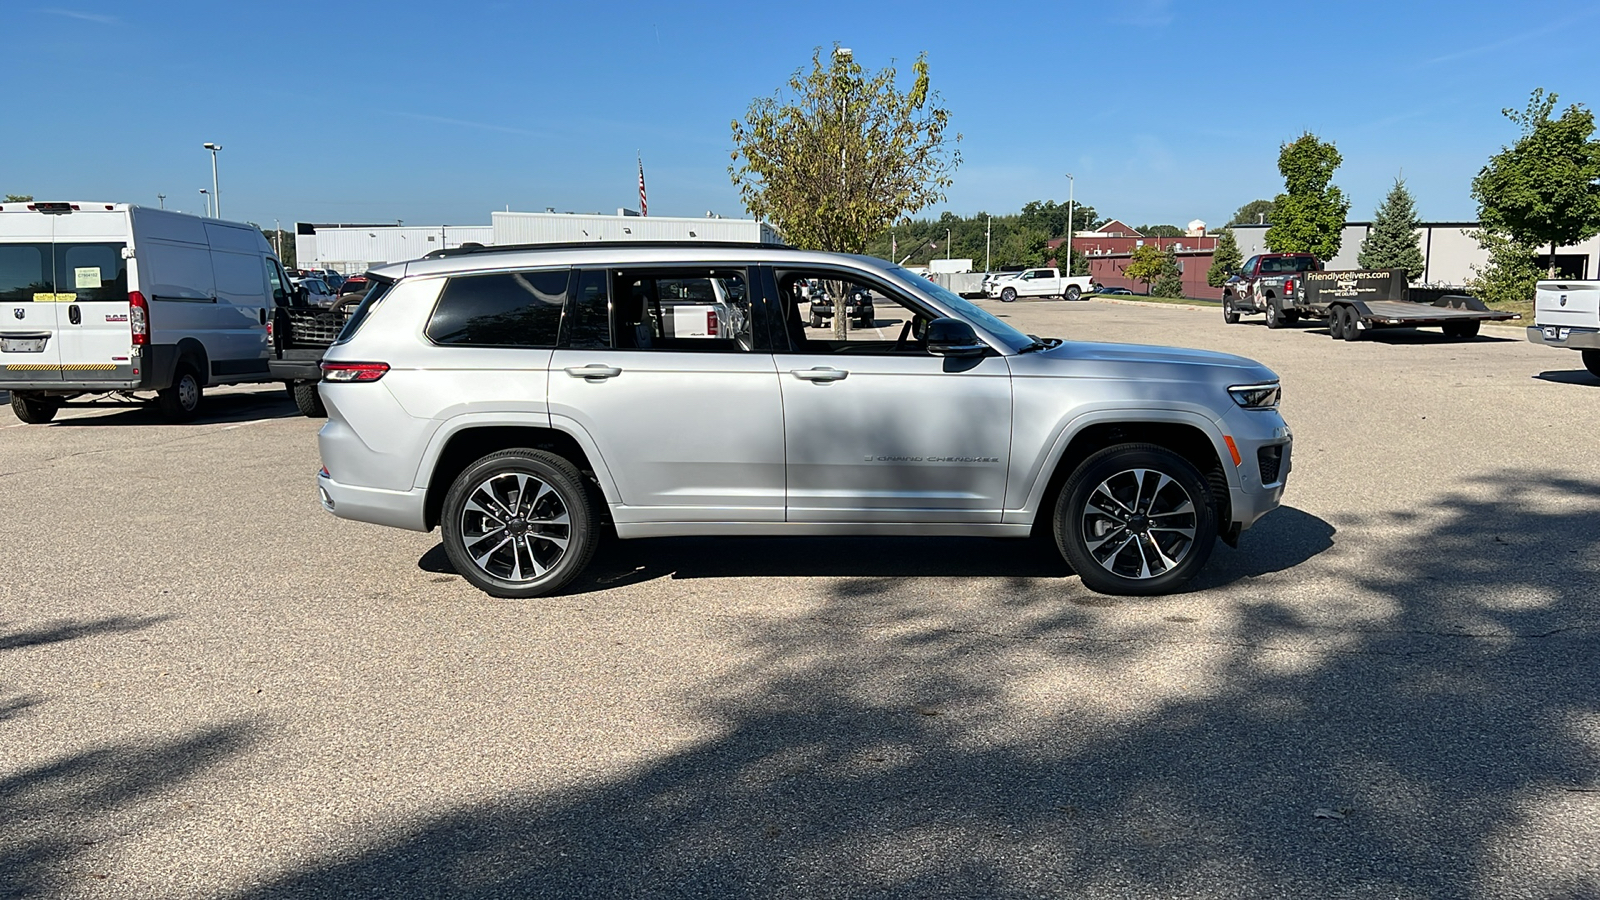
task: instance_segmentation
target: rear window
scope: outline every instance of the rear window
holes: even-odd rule
[[[519,348],[553,348],[556,344],[570,273],[568,269],[461,276],[448,279],[424,333],[437,344]]]
[[[123,243],[52,243],[42,242],[25,244],[0,244],[0,302],[31,302],[35,300],[58,300],[64,302],[88,302],[127,299],[126,260],[122,258]]]
[[[393,282],[373,278],[371,285],[344,325],[334,343],[343,344],[352,339],[371,312],[394,286]]]
[[[1270,257],[1262,260],[1260,272],[1263,274],[1272,273],[1296,273],[1316,270],[1316,260],[1311,257]]]
[[[36,293],[52,293],[54,289],[51,262],[51,247],[48,243],[40,244],[0,244],[0,302],[32,302]]]

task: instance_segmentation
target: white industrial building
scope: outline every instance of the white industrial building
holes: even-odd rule
[[[1481,270],[1489,264],[1488,254],[1470,234],[1480,227],[1476,222],[1419,223],[1417,231],[1425,263],[1424,273],[1419,283],[1460,288],[1473,278],[1475,269]],[[1600,235],[1575,245],[1557,248],[1556,263],[1568,277],[1589,278],[1600,272]],[[1373,226],[1371,222],[1349,222],[1344,225],[1339,253],[1324,265],[1329,270],[1360,269],[1357,259],[1362,244]],[[1243,258],[1268,251],[1264,238],[1269,225],[1230,225]],[[1542,255],[1547,259],[1548,247]]]
[[[770,224],[750,219],[728,219],[717,216],[697,217],[643,217],[621,208],[616,215],[545,212],[493,212],[489,226],[408,226],[392,224],[323,223],[297,223],[295,231],[296,261],[302,269],[332,269],[346,274],[361,272],[374,265],[418,258],[438,249],[455,249],[465,244],[500,245],[603,241],[720,241],[771,244],[782,243],[777,231]]]

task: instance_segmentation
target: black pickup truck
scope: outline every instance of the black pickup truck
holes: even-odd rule
[[[1331,337],[1348,341],[1360,340],[1367,332],[1378,328],[1440,326],[1447,337],[1469,338],[1478,334],[1482,321],[1501,321],[1519,318],[1519,314],[1491,310],[1475,297],[1438,290],[1409,287],[1403,269],[1324,271],[1319,261],[1309,254],[1263,254],[1249,258],[1224,286],[1223,309],[1225,323],[1234,324],[1245,314],[1264,313],[1268,327],[1276,329],[1303,319],[1326,319]]]
[[[324,418],[328,414],[317,391],[321,376],[320,362],[327,349],[335,340],[352,314],[371,291],[346,293],[328,308],[305,305],[304,295],[297,291],[286,305],[279,305],[274,309],[269,332],[272,351],[269,367],[274,380],[281,381],[303,415],[315,418]],[[369,278],[368,285],[376,283]]]

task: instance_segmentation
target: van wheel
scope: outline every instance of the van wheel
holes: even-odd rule
[[[446,496],[440,519],[445,550],[457,572],[481,590],[495,597],[522,599],[546,595],[561,589],[587,566],[596,548],[598,515],[579,471],[568,460],[546,451],[520,448],[493,453],[468,467],[456,478]]]
[[[186,364],[178,369],[172,386],[158,392],[158,407],[163,416],[172,421],[186,421],[192,419],[198,411],[203,395],[203,389],[196,372]]]
[[[1120,444],[1091,455],[1068,479],[1057,503],[1053,523],[1059,549],[1089,589],[1105,594],[1152,595],[1175,591],[1195,576],[1209,558],[1217,533],[1216,513],[1205,481],[1195,466],[1171,450],[1152,444]]]
[[[15,392],[11,392],[11,406],[15,415],[21,422],[29,424],[43,424],[51,422],[61,405],[47,398],[34,398]]]
[[[294,382],[292,389],[293,398],[299,411],[303,416],[311,418],[327,418],[328,414],[318,391],[318,382],[306,381]]]
[[[1582,350],[1582,359],[1585,366],[1588,371],[1595,376],[1600,377],[1600,350]]]

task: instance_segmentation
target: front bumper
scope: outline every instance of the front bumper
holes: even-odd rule
[[[317,475],[318,497],[325,510],[342,518],[416,531],[429,531],[424,522],[425,488],[414,488],[408,491],[396,491],[342,484],[336,481],[324,470]]]
[[[1231,519],[1242,531],[1280,505],[1292,465],[1292,431],[1275,410],[1249,410],[1237,408],[1224,415],[1218,424],[1238,449],[1240,462],[1232,466],[1231,452],[1224,460],[1225,466],[1231,466],[1230,491]]]
[[[1526,328],[1527,339],[1531,342],[1553,347],[1580,350],[1600,350],[1600,329],[1571,326],[1545,326],[1533,325]]]

